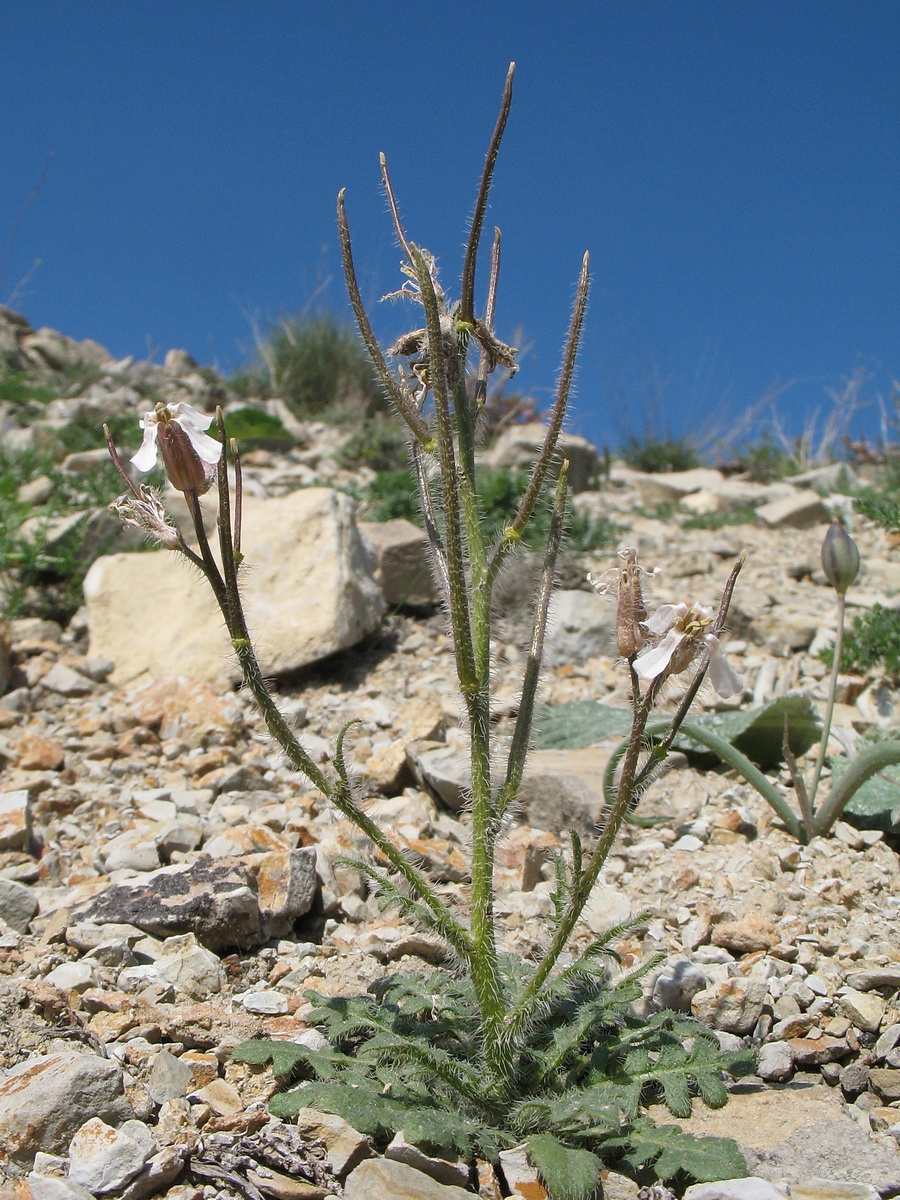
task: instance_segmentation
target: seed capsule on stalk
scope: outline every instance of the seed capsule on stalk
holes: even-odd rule
[[[620,570],[617,594],[617,608],[616,625],[617,647],[619,654],[629,660],[641,649],[646,639],[646,631],[644,626],[647,616],[640,583],[640,570],[635,549],[629,549],[624,552],[624,563]]]
[[[857,577],[860,566],[860,555],[855,543],[839,520],[834,519],[823,541],[821,552],[821,561],[826,578],[839,594],[844,595]]]

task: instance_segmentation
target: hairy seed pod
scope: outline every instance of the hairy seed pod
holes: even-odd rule
[[[616,634],[618,653],[629,660],[641,649],[646,639],[644,625],[647,615],[640,584],[640,570],[635,549],[628,549],[625,553],[625,562],[620,570],[617,598]]]

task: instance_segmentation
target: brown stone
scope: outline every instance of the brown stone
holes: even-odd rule
[[[16,765],[22,770],[47,770],[52,771],[61,770],[65,761],[65,755],[61,746],[53,739],[34,734],[26,734],[15,743]]]
[[[725,922],[715,925],[711,940],[714,945],[727,949],[735,954],[740,955],[767,950],[778,943],[779,936],[770,920],[756,913],[750,913],[738,920]]]

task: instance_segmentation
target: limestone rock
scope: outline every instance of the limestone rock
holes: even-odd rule
[[[511,425],[502,431],[492,447],[480,456],[481,461],[495,469],[514,469],[527,471],[531,469],[543,443],[547,426],[534,422],[520,425]],[[559,439],[558,452],[569,461],[568,484],[574,494],[586,491],[598,469],[598,456],[596,448],[584,438],[577,435],[563,433]]]
[[[328,1167],[338,1178],[343,1179],[361,1163],[372,1155],[372,1151],[367,1138],[356,1130],[345,1120],[338,1115],[324,1113],[312,1108],[301,1108],[296,1117],[297,1130],[306,1138],[321,1140],[326,1148]],[[393,1193],[386,1191],[385,1196]]]
[[[757,515],[769,528],[782,528],[809,529],[817,525],[828,523],[832,519],[829,510],[817,493],[809,490],[801,490],[780,500],[773,501],[757,509]]]
[[[603,809],[602,777],[611,751],[607,748],[586,747],[572,750],[538,750],[529,755],[524,776],[518,795],[520,819],[539,829],[557,833],[573,828],[585,837],[593,837],[596,832],[596,823]]]
[[[871,1033],[877,1033],[886,1008],[886,1002],[876,993],[858,991],[852,988],[846,987],[841,990],[838,999],[838,1009],[851,1019],[858,1029]]]
[[[847,1114],[839,1089],[796,1082],[757,1090],[735,1091],[723,1109],[713,1111],[695,1103],[690,1119],[674,1119],[663,1106],[654,1106],[649,1113],[660,1123],[676,1123],[694,1134],[736,1137],[751,1174],[781,1186],[794,1185],[813,1178],[836,1180],[871,1185],[887,1196],[900,1187],[900,1151],[872,1141]]]
[[[784,1082],[791,1078],[794,1068],[794,1062],[793,1053],[788,1043],[778,1041],[762,1045],[758,1053],[756,1070],[760,1077],[769,1082]]]
[[[174,987],[179,994],[198,999],[220,992],[225,982],[225,972],[217,956],[204,946],[200,945],[193,932],[167,938],[163,943],[163,952],[155,961],[154,968],[162,980]]]
[[[471,1200],[472,1194],[468,1189],[439,1183],[420,1171],[403,1163],[384,1158],[374,1158],[360,1164],[347,1178],[344,1191],[344,1200],[403,1200]]]
[[[290,672],[355,644],[379,625],[383,602],[372,572],[372,563],[354,522],[352,500],[330,489],[307,488],[267,502],[245,497],[243,528],[246,568],[243,580],[246,613],[264,674]],[[164,550],[140,555],[115,555],[96,560],[84,583],[92,651],[117,663],[111,680],[118,684],[171,676],[220,683],[239,679],[220,612],[205,581],[176,553]]]
[[[64,1052],[29,1059],[14,1067],[0,1083],[0,1140],[14,1159],[29,1159],[39,1150],[52,1153],[64,1151],[73,1135],[89,1118],[96,1117],[115,1125],[133,1116],[131,1106],[123,1095],[123,1077],[118,1064],[91,1054]]]
[[[0,918],[16,931],[24,933],[38,910],[38,900],[31,889],[15,881],[0,877]]]
[[[469,1170],[468,1163],[462,1160],[451,1161],[429,1154],[408,1142],[401,1131],[396,1134],[384,1152],[386,1158],[405,1163],[426,1174],[440,1183],[466,1187],[468,1182]]]
[[[143,1168],[152,1151],[123,1130],[117,1130],[96,1117],[89,1119],[76,1133],[69,1144],[69,1180],[98,1195],[120,1190],[132,1180]]]
[[[375,578],[381,588],[386,604],[391,607],[403,605],[421,606],[434,604],[438,597],[431,570],[427,538],[421,529],[405,519],[396,519],[384,522],[368,522],[360,524],[360,532],[374,547],[376,558]]]
[[[688,1187],[684,1193],[683,1200],[785,1200],[786,1193],[762,1178],[750,1176],[745,1178],[719,1181],[715,1183],[700,1183]],[[796,1194],[792,1191],[792,1196]]]
[[[760,980],[739,977],[727,979],[720,983],[697,993],[691,1003],[693,1014],[699,1019],[719,1030],[735,1034],[744,1035],[752,1031],[761,1015],[766,996],[766,984]]]
[[[548,666],[556,666],[566,663],[579,663],[588,658],[614,652],[614,632],[615,610],[609,600],[592,591],[568,589],[555,591],[551,598],[545,653],[544,657]]]
[[[27,788],[0,793],[0,851],[9,850],[23,850],[27,845],[31,828],[31,793]]]
[[[40,1171],[31,1171],[27,1177],[29,1193],[31,1200],[95,1200],[94,1194],[83,1187],[66,1178],[53,1174]]]
[[[712,944],[725,948],[738,956],[762,950],[769,950],[779,942],[779,936],[772,922],[759,914],[749,913],[735,921],[723,922],[715,925],[712,934]]]

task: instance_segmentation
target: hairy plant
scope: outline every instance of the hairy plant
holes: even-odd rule
[[[272,1102],[281,1113],[308,1102],[343,1116],[379,1140],[402,1128],[411,1142],[494,1160],[499,1149],[525,1139],[529,1154],[556,1200],[585,1200],[596,1189],[602,1163],[619,1163],[625,1170],[708,1180],[743,1173],[735,1143],[721,1139],[696,1140],[674,1127],[655,1128],[641,1109],[658,1096],[678,1115],[688,1114],[694,1094],[715,1107],[727,1099],[720,1072],[745,1069],[745,1056],[723,1053],[705,1027],[669,1012],[639,1019],[632,1011],[638,977],[656,961],[612,984],[606,971],[623,928],[575,945],[582,914],[625,817],[652,776],[656,758],[643,750],[648,722],[665,681],[688,671],[694,676],[663,740],[674,738],[705,675],[725,695],[741,687],[718,643],[741,563],[733,568],[717,610],[700,605],[668,605],[648,617],[643,604],[637,555],[629,550],[616,574],[618,649],[626,663],[632,698],[631,732],[614,796],[591,847],[572,834],[570,851],[556,856],[553,907],[542,949],[527,963],[503,953],[503,921],[495,916],[494,855],[515,810],[529,746],[554,572],[563,531],[568,469],[558,450],[587,302],[588,258],[583,260],[554,403],[536,462],[505,525],[489,532],[476,485],[475,454],[479,399],[493,370],[514,368],[514,351],[493,333],[501,237],[495,232],[484,309],[475,312],[475,272],[490,184],[512,97],[511,67],[471,221],[458,302],[447,299],[432,254],[406,237],[383,156],[382,176],[407,279],[400,291],[422,310],[421,323],[385,353],[375,339],[356,279],[343,191],[338,198],[338,225],[346,280],[359,330],[385,392],[404,425],[436,578],[448,620],[470,748],[470,883],[466,905],[450,903],[426,873],[362,807],[348,769],[345,748],[352,722],[339,731],[330,771],[309,756],[278,709],[259,668],[241,603],[241,470],[235,442],[230,443],[236,483],[233,497],[228,487],[226,425],[219,409],[216,440],[206,432],[210,418],[183,404],[159,405],[143,419],[144,442],[133,462],[148,470],[161,453],[169,481],[185,495],[200,549],[187,547],[152,488],[131,485],[116,504],[123,518],[187,559],[206,576],[220,607],[246,683],[287,760],[369,839],[371,856],[353,862],[387,904],[442,942],[453,968],[427,977],[403,976],[363,997],[320,1001],[314,1018],[328,1033],[330,1047],[316,1053],[289,1043],[248,1043],[236,1052],[247,1061],[272,1061],[281,1076],[304,1075],[297,1088]],[[492,593],[504,562],[524,543],[544,495],[551,497],[543,565],[512,738],[499,759],[491,743]],[[218,490],[218,560],[204,532],[201,497],[214,484]]]

